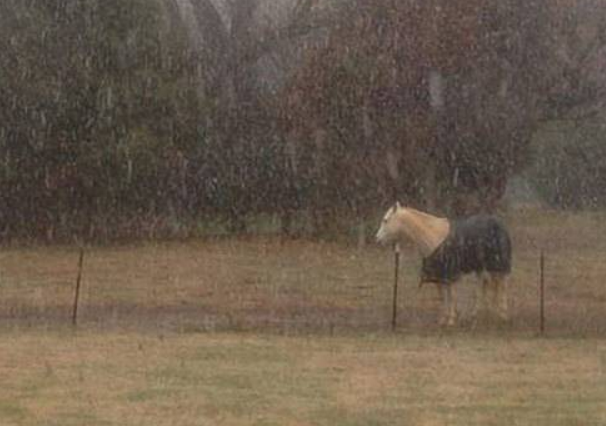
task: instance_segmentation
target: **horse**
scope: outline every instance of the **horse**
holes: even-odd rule
[[[457,320],[456,297],[456,283],[463,274],[475,273],[481,282],[481,296],[477,292],[473,310],[474,322],[477,315],[480,303],[485,304],[489,287],[494,290],[492,304],[503,321],[508,319],[507,298],[507,278],[511,271],[511,240],[506,228],[495,216],[480,214],[454,220],[434,216],[396,203],[384,216],[376,236],[378,242],[384,244],[393,243],[397,244],[407,238],[412,240],[420,250],[422,257],[420,286],[424,283],[433,283],[438,286],[442,301],[442,311],[439,322],[441,325],[454,326]]]

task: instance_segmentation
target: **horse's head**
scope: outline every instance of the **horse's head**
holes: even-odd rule
[[[378,231],[376,235],[376,241],[382,244],[387,244],[396,242],[401,236],[401,230],[397,222],[397,217],[398,213],[403,209],[399,202],[395,202],[397,203],[387,211],[384,216],[381,223]]]

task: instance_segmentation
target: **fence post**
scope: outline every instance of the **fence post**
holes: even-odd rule
[[[544,303],[545,295],[545,284],[544,280],[545,270],[545,259],[544,252],[541,248],[540,254],[539,269],[540,267],[539,276],[539,299],[540,297],[539,306],[539,312],[540,318],[539,329],[540,335],[543,335],[545,331],[545,301]]]
[[[82,273],[83,268],[84,252],[84,248],[81,246],[80,251],[78,265],[78,270],[75,288],[74,301],[73,305],[72,318],[72,324],[74,327],[77,326],[77,317],[79,301]]]
[[[394,279],[393,293],[392,314],[392,331],[395,331],[397,324],[397,308],[398,286],[399,265],[400,257],[400,249],[399,244],[396,243],[394,247],[395,262]]]

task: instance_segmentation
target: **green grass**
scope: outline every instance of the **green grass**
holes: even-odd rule
[[[599,214],[573,215],[550,212],[524,212],[508,218],[514,239],[515,263],[512,279],[512,324],[504,325],[486,318],[473,330],[467,319],[474,281],[467,278],[460,286],[461,326],[448,330],[437,329],[435,290],[431,287],[417,289],[418,255],[408,246],[402,254],[399,328],[389,334],[393,256],[388,250],[370,246],[362,251],[342,243],[279,240],[272,238],[222,239],[89,248],[85,259],[79,329],[75,333],[69,327],[78,252],[74,247],[5,249],[0,260],[0,425],[4,426],[267,425],[361,426],[372,425],[539,425],[606,425],[606,309],[605,222]],[[540,247],[547,253],[547,336],[537,339],[537,260]]]
[[[287,337],[231,333],[213,334],[167,335],[161,338],[149,335],[87,332],[76,335],[65,333],[6,333],[2,334],[0,372],[3,382],[0,410],[4,424],[27,425],[268,425],[443,425],[602,425],[606,419],[606,381],[603,375],[605,345],[596,339],[508,339],[495,336],[471,336],[459,332],[446,336],[418,336],[365,334],[347,337]]]

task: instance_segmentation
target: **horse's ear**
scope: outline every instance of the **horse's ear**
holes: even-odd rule
[[[399,202],[400,201],[396,201],[395,208],[397,210],[401,209],[402,208]]]

